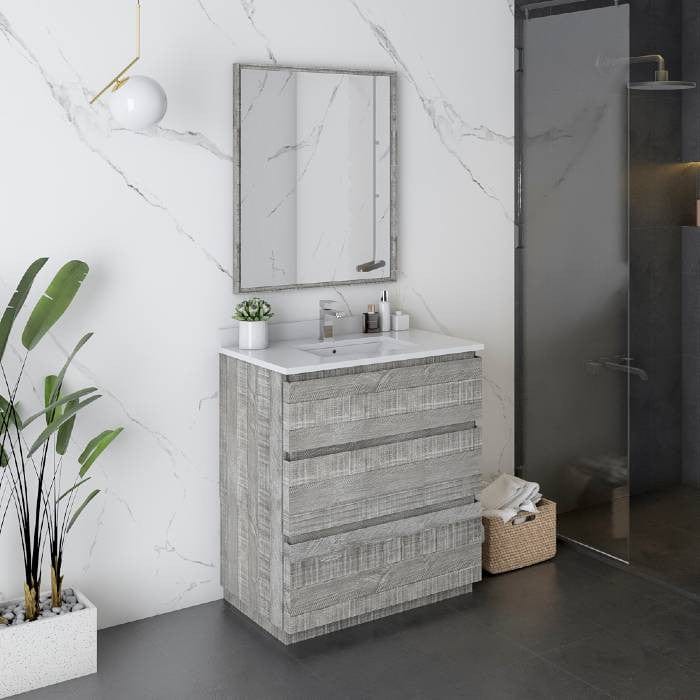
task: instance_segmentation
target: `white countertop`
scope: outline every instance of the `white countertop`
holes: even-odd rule
[[[241,350],[237,347],[222,347],[219,353],[286,375],[392,362],[470,352],[478,352],[484,350],[484,345],[478,342],[415,329],[396,331],[374,334],[356,334],[340,335],[322,342],[315,338],[275,341],[265,350]],[[347,353],[352,356],[343,356],[331,354],[336,347],[338,353]],[[330,355],[322,357],[311,351]]]

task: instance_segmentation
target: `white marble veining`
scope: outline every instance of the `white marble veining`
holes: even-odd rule
[[[317,371],[369,365],[470,352],[484,351],[483,343],[416,329],[403,331],[365,334],[358,333],[338,336],[334,338],[319,342],[317,337],[273,342],[264,350],[242,350],[234,346],[221,348],[219,353],[286,375],[291,375]]]
[[[127,428],[95,467],[94,478],[104,489],[71,532],[66,554],[66,583],[85,591],[96,602],[103,627],[219,598],[218,443],[218,351],[238,298],[232,294],[232,63],[268,63],[397,71],[399,75],[399,281],[387,286],[393,306],[409,312],[413,326],[453,336],[475,336],[485,343],[484,469],[512,470],[513,304],[513,18],[508,1],[397,0],[152,0],[142,3],[143,47],[139,71],[158,80],[168,93],[169,109],[160,127],[136,134],[116,127],[105,105],[87,101],[130,57],[133,46],[133,4],[122,0],[3,0],[0,4],[0,60],[5,98],[0,113],[0,194],[3,228],[0,298],[5,301],[30,260],[48,254],[54,267],[67,258],[85,258],[92,270],[71,311],[33,355],[22,400],[39,401],[41,376],[59,368],[67,350],[88,329],[96,333],[73,364],[70,386],[98,385],[104,396],[76,426],[77,445],[111,424]],[[320,298],[336,298],[340,309],[358,315],[378,300],[382,287],[369,285],[269,294],[278,321],[315,320]],[[9,520],[0,540],[0,599],[21,594],[14,524]]]

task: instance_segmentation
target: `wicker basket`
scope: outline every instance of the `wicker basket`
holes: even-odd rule
[[[537,505],[539,513],[528,515],[528,520],[520,524],[504,523],[499,517],[483,517],[484,537],[482,552],[482,566],[488,573],[497,574],[525,567],[553,558],[556,554],[556,503],[543,498]]]

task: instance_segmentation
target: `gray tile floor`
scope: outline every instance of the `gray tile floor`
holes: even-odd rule
[[[630,511],[630,561],[643,572],[662,579],[675,586],[700,596],[700,489],[680,485],[665,490],[632,497]]]
[[[559,700],[606,697],[696,699],[700,697],[700,604],[563,545],[556,560],[481,582],[473,594],[285,648],[223,602],[217,602],[106,630],[99,634],[99,674],[22,696],[31,699],[110,699],[287,698],[475,698],[555,698]]]

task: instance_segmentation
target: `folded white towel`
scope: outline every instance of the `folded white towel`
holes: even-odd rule
[[[537,513],[536,503],[541,499],[539,484],[523,480],[517,477],[506,474],[502,474],[482,490],[480,497],[484,515],[498,517],[507,522],[515,518],[520,511],[525,511],[529,513]]]

